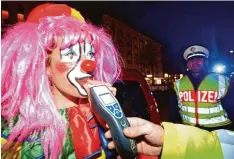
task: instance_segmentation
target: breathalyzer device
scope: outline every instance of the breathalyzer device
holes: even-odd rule
[[[111,92],[107,87],[107,86],[102,85],[100,86],[94,86],[90,88],[91,106],[94,112],[95,113],[99,115],[108,125],[110,129],[111,133],[116,149],[120,156],[124,159],[132,159],[136,158],[137,154],[137,149],[135,140],[127,138],[123,133],[123,129],[130,126],[130,125],[123,112],[120,105],[117,100]]]

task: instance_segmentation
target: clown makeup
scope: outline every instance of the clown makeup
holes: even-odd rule
[[[73,63],[73,67],[67,76],[72,85],[74,85],[77,89],[81,96],[87,96],[87,94],[83,87],[83,86],[87,81],[90,78],[92,78],[92,75],[85,72],[81,70],[81,63],[85,60],[93,60],[94,62],[94,50],[91,44],[86,42],[84,43],[78,43],[74,45],[69,48],[62,50],[61,51],[61,62],[71,62]]]
[[[59,90],[59,91],[68,95],[80,98],[86,98],[87,94],[83,86],[87,81],[88,79],[92,79],[92,71],[88,73],[82,70],[81,67],[82,63],[87,62],[87,61],[95,63],[94,54],[94,49],[91,44],[87,42],[82,42],[84,43],[78,43],[71,46],[62,50],[60,50],[61,46],[61,42],[58,46],[58,47],[53,50],[51,55],[50,56],[50,63],[47,69],[50,75],[51,81],[55,89]]]
[[[90,44],[86,42],[81,44],[78,43],[74,45],[69,48],[67,48],[63,50],[61,50],[61,62],[79,62],[81,57],[81,53],[83,53],[86,58],[86,59],[93,60],[94,60],[94,50],[91,44]]]
[[[60,53],[61,55],[61,62],[75,62],[75,64],[80,57],[81,57],[80,46],[79,44],[76,44],[74,45],[69,48],[67,48],[63,50],[62,49]]]

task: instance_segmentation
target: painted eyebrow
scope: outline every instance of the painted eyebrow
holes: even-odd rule
[[[84,52],[91,53],[90,52],[94,53],[94,47],[89,43],[85,43],[84,48]],[[87,51],[89,52],[87,52],[86,48],[86,44],[90,45],[90,50]]]

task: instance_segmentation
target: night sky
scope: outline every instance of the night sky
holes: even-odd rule
[[[229,51],[234,49],[234,2],[201,2],[203,1],[191,2],[182,1],[180,2],[159,2],[155,1],[141,2],[125,2],[67,2],[73,7],[79,10],[89,19],[95,24],[99,24],[101,21],[101,17],[103,14],[107,14],[123,22],[132,28],[157,41],[161,42],[163,46],[163,64],[165,72],[183,72],[185,69],[185,62],[182,57],[184,50],[191,45],[197,44],[198,45],[202,45],[208,48],[211,52],[210,65],[215,62],[221,62],[227,65],[230,69],[234,62],[234,54],[230,54]]]

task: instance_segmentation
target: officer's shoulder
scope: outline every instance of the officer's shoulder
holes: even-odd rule
[[[224,75],[212,72],[212,73],[207,74],[210,76],[216,77],[220,78],[218,77],[224,78],[224,79],[229,81],[229,77],[228,77]]]
[[[179,83],[185,80],[187,77],[186,78],[187,75],[183,76],[182,78],[178,79],[177,79],[173,82],[174,86],[176,83]]]
[[[176,80],[176,81],[180,81],[184,80],[188,78],[188,75],[185,75],[181,78]]]

